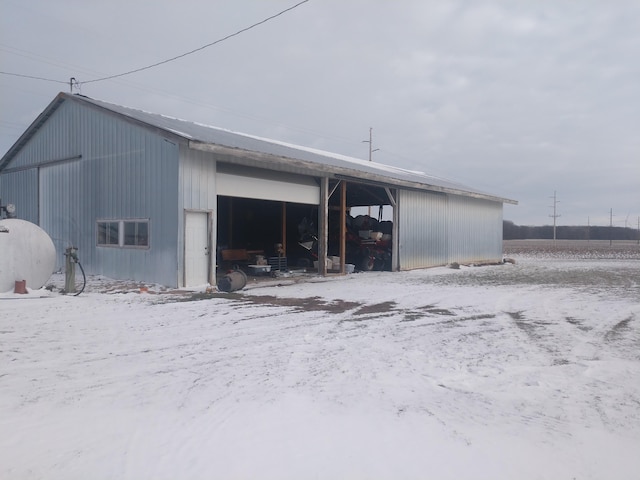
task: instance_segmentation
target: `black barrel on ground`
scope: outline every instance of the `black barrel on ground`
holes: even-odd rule
[[[227,292],[231,292],[242,289],[246,286],[247,280],[247,276],[243,271],[239,270],[234,270],[224,275],[218,282],[217,286],[220,291]]]

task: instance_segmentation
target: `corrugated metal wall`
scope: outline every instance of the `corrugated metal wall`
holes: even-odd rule
[[[71,101],[64,101],[17,155],[0,178],[0,194],[3,201],[16,203],[20,218],[38,222],[52,237],[57,248],[59,268],[64,264],[64,249],[69,246],[79,247],[78,254],[87,272],[118,278],[154,282],[175,286],[182,284],[184,272],[184,220],[186,211],[208,211],[211,216],[211,248],[215,253],[217,195],[216,186],[216,162],[212,154],[191,150],[184,145],[179,146],[151,131],[113,116]],[[458,262],[500,260],[502,253],[502,203],[439,193],[399,189],[397,198],[398,264],[400,269],[413,269]],[[150,219],[150,248],[96,247],[97,220]]]
[[[468,263],[486,261],[499,261],[502,257],[502,204],[481,199],[452,195],[448,195],[447,215],[448,233],[448,262]]]
[[[205,211],[211,214],[210,235],[210,275],[214,278],[217,226],[217,220],[216,163],[212,154],[190,149],[185,146],[180,146],[180,174],[181,195],[179,201],[179,210],[181,217],[178,232],[178,276],[180,285],[183,285],[184,277],[184,251],[185,245],[184,231],[185,211]]]
[[[454,195],[417,191],[399,190],[398,201],[399,233],[399,268],[403,270],[443,265],[453,262],[464,263],[487,261],[499,261],[502,257],[502,203]]]
[[[213,154],[190,149],[183,145],[180,149],[180,177],[182,188],[181,205],[181,209],[202,210],[215,210],[217,203],[216,180],[216,163],[213,158]]]
[[[31,190],[39,172],[39,188],[37,193],[41,226],[50,234],[56,246],[58,267],[64,265],[64,249],[69,246],[79,247],[78,255],[87,273],[106,275],[110,277],[159,282],[168,285],[177,285],[177,243],[175,234],[178,224],[178,146],[146,130],[103,113],[71,102],[64,102],[11,163],[10,168],[29,166],[80,155],[81,159],[71,160],[25,171],[29,173],[28,185]],[[150,219],[150,249],[96,247],[96,222],[100,219]],[[26,205],[34,200],[30,197]]]
[[[448,260],[447,249],[447,218],[446,214],[447,198],[445,194],[418,191],[398,190],[398,202],[399,230],[398,234],[399,262],[400,269],[404,270],[446,264]]]
[[[0,198],[4,205],[11,203],[16,205],[16,217],[25,220],[38,224],[38,197],[37,193],[38,177],[37,169],[24,170],[0,174]]]

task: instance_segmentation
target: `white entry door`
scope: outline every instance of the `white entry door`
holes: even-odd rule
[[[210,253],[209,249],[208,212],[186,212],[185,217],[185,287],[207,284],[209,280],[208,272],[209,274]]]

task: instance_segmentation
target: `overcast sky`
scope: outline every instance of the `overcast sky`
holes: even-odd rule
[[[369,128],[373,127],[373,161],[425,172],[519,201],[519,206],[505,206],[505,219],[524,225],[552,224],[553,193],[557,191],[558,225],[608,225],[610,208],[616,226],[637,227],[640,210],[640,1],[632,0],[431,1],[427,0],[311,0],[270,21],[230,39],[170,63],[113,80],[90,81],[136,69],[194,50],[297,4],[298,0],[205,0],[178,2],[167,0],[111,0],[105,3],[73,0],[0,0],[0,71],[56,80],[60,83],[0,74],[0,154],[4,154],[59,91],[67,91],[70,76],[80,81],[80,93],[100,100],[365,159],[369,156]]]

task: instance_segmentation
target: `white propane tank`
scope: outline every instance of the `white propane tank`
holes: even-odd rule
[[[38,289],[42,288],[54,271],[56,263],[56,251],[52,240],[45,231],[33,223],[18,219],[1,219],[0,224],[0,292],[7,292],[14,289],[16,281],[26,280],[26,287],[30,289]]]

